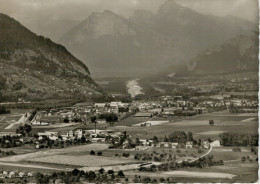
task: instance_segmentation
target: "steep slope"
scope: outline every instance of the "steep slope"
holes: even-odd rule
[[[22,97],[31,98],[47,98],[54,95],[59,96],[70,96],[70,93],[74,91],[89,93],[90,92],[94,93],[100,91],[99,87],[95,83],[90,76],[87,66],[68,52],[64,46],[54,43],[50,39],[38,36],[20,24],[20,23],[4,14],[0,14],[0,69],[1,67],[0,74],[1,78],[5,81],[2,93],[5,94],[18,94]]]
[[[251,36],[247,36],[241,35],[227,41],[223,44],[207,49],[201,53],[196,57],[192,59],[187,63],[186,72],[184,71],[178,73],[179,75],[185,73],[185,75],[189,74],[196,75],[211,74],[231,72],[236,72],[247,71],[251,70],[258,71],[258,54],[259,48],[258,43],[258,39],[257,35]]]
[[[105,11],[101,13],[94,13],[78,25],[61,37],[60,42],[64,45],[74,54],[93,69],[93,73],[105,76],[112,76],[126,74],[130,75],[141,74],[151,74],[165,69],[174,64],[179,64],[190,59],[198,54],[205,49],[214,45],[220,44],[233,37],[243,34],[250,34],[253,30],[257,30],[257,25],[241,19],[233,17],[219,17],[211,15],[204,15],[185,7],[180,6],[172,0],[168,0],[159,8],[156,14],[141,10],[136,11],[130,19],[126,19],[110,11]]]

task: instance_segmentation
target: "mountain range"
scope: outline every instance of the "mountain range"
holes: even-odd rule
[[[203,51],[195,57],[194,57],[184,64],[180,64],[176,66],[169,67],[167,70],[162,72],[161,74],[164,75],[166,74],[171,77],[176,76],[201,75],[218,74],[234,72],[255,71],[257,72],[259,63],[258,56],[259,45],[258,40],[258,33],[249,36],[247,35],[240,35],[234,38],[228,40],[222,44],[208,48]]]
[[[5,98],[11,100],[20,97],[28,98],[30,96],[30,100],[37,99],[43,99],[55,97],[64,97],[71,96],[71,93],[83,94],[94,93],[98,94],[102,92],[98,85],[92,80],[88,67],[75,57],[62,45],[54,43],[49,39],[42,36],[39,36],[32,32],[12,18],[4,14],[0,14],[0,76],[1,83],[0,92],[4,95],[8,93],[9,97],[2,97],[1,101]]]
[[[212,47],[207,49],[201,53],[196,57],[190,60],[187,64],[187,73],[197,75],[208,74],[224,73],[231,72],[246,71],[251,70],[258,71],[258,67],[259,63],[258,58],[258,52],[259,48],[258,39],[258,34],[256,34],[251,36],[247,36],[241,35],[229,40],[222,44],[218,46]]]
[[[169,0],[160,6],[156,13],[152,13],[146,10],[137,10],[129,19],[107,10],[100,13],[93,13],[79,24],[62,36],[59,42],[68,48],[68,50],[90,67],[93,74],[97,76],[142,75],[156,73],[178,65],[184,65],[207,48],[222,44],[226,41],[240,35],[252,35],[252,31],[257,31],[257,25],[251,22],[235,17],[230,16],[222,17],[201,14],[189,8],[181,6],[173,0]]]

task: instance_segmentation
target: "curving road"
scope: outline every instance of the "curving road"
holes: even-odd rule
[[[209,151],[203,155],[189,162],[190,163],[194,162],[200,158],[202,158],[206,156],[212,151],[212,147],[210,147]]]

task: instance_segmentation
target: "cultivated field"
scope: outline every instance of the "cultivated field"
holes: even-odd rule
[[[0,115],[0,131],[8,131],[3,129],[7,128],[8,126],[11,127],[7,129],[13,129],[17,128],[18,124],[16,125],[14,124],[17,122],[18,122],[21,117],[26,113],[31,111],[32,110],[24,109],[11,109],[11,113],[9,114],[4,114]],[[16,126],[12,126],[14,125]]]
[[[47,163],[56,164],[77,166],[96,167],[100,167],[114,165],[130,163],[136,162],[134,160],[130,159],[107,157],[101,156],[83,155],[79,156],[75,155],[54,155],[52,156],[40,157],[31,159],[27,159],[27,161],[38,162],[43,163]]]
[[[108,148],[108,145],[106,144],[87,144],[89,145],[85,145],[70,147],[62,149],[53,149],[43,150],[31,153],[16,155],[4,158],[1,158],[0,161],[7,162],[16,162],[23,161],[31,159],[45,157],[54,155],[69,154],[74,154],[86,151],[96,150],[95,151],[99,150],[103,150]]]
[[[228,132],[247,133],[257,133],[258,127],[258,121],[257,114],[253,113],[236,114],[227,112],[226,110],[221,112],[211,113],[189,117],[179,121],[174,120],[166,124],[149,127],[119,127],[121,126],[115,127],[111,127],[112,129],[122,131],[127,131],[132,137],[147,138],[151,138],[154,136],[163,137],[169,134],[174,131],[183,131],[187,132],[188,131],[192,132],[194,137],[198,139],[205,139],[209,138],[214,139],[218,138],[220,133],[228,131]],[[209,120],[214,120],[215,123],[213,127],[209,125]]]

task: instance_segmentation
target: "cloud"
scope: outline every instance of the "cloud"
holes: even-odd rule
[[[106,9],[113,11],[118,14],[128,17],[132,15],[133,11],[137,9],[143,9],[156,12],[159,6],[164,3],[165,0],[0,0],[0,12],[3,12],[16,19],[33,31],[51,38],[57,41],[61,36],[63,34],[78,23],[86,18],[93,12],[100,12]],[[237,16],[249,20],[256,21],[258,14],[258,4],[257,0],[174,0],[182,5],[193,9],[201,13],[208,14],[212,14],[222,16],[229,15]]]

